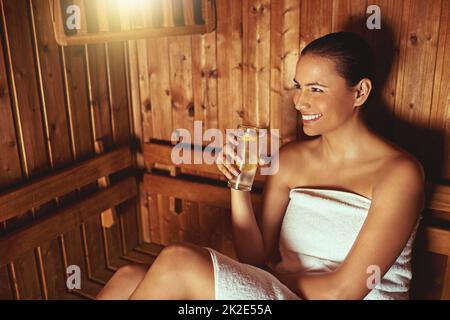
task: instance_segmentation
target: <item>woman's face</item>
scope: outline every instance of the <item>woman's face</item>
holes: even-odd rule
[[[333,130],[341,125],[356,114],[354,105],[355,101],[355,93],[347,85],[344,79],[336,73],[333,60],[309,54],[301,57],[297,63],[294,88],[295,92],[293,98],[296,109],[302,113],[303,129],[306,135],[313,136],[323,134]],[[305,115],[319,115],[318,119],[305,119]]]

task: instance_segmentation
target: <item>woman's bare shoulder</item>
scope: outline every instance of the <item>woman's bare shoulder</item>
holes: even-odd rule
[[[394,175],[405,174],[417,176],[423,178],[420,180],[425,180],[425,171],[421,162],[412,154],[403,148],[389,141],[385,140],[386,142],[386,149],[384,158],[383,169],[379,176],[381,180],[388,175]]]

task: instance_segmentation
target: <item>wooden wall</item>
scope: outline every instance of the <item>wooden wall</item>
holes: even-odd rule
[[[7,193],[13,188],[45,177],[54,172],[119,147],[130,144],[132,127],[128,90],[126,46],[125,42],[61,48],[55,42],[48,0],[1,0],[0,5],[0,28],[1,32],[0,57],[0,191]],[[83,286],[100,288],[120,264],[116,258],[138,244],[136,200],[132,199],[102,213],[98,213],[86,222],[30,251],[0,267],[0,299],[32,299],[77,298],[67,292],[65,286],[66,266],[74,264],[80,266]],[[119,179],[124,175],[117,174],[102,178],[69,194],[54,199],[48,203],[27,212],[16,212],[14,218],[5,221],[1,220],[0,237],[18,231],[59,208],[74,203]]]
[[[376,53],[380,98],[366,110],[367,120],[377,131],[414,154],[426,167],[428,181],[439,182],[450,179],[449,121],[450,93],[450,0],[419,1],[309,0],[253,0],[217,0],[218,30],[209,34],[134,41],[129,41],[131,78],[134,110],[141,110],[136,122],[142,124],[138,132],[144,145],[155,139],[168,141],[173,130],[177,128],[186,128],[193,132],[193,120],[202,120],[204,128],[234,128],[241,122],[281,129],[281,144],[297,139],[305,139],[301,126],[301,120],[293,107],[291,91],[299,51],[312,40],[329,32],[348,30],[360,33],[370,41]],[[205,207],[201,204],[184,201],[179,212],[173,210],[176,200],[157,194],[150,194],[142,206],[145,240],[165,244],[179,240],[194,240],[201,244],[211,243],[230,254],[228,212]],[[366,28],[366,7],[374,3],[381,8],[382,30],[371,31]],[[220,175],[208,175],[216,179],[221,179]]]
[[[69,263],[82,266],[83,282],[95,286],[102,285],[123,262],[117,257],[138,246],[141,239],[149,243],[165,245],[182,240],[212,247],[234,257],[230,230],[229,207],[220,188],[203,189],[199,184],[179,182],[189,174],[225,184],[225,178],[207,166],[178,168],[154,159],[163,156],[167,149],[154,143],[159,140],[168,141],[174,128],[186,128],[192,132],[194,120],[202,120],[204,128],[234,128],[241,122],[281,129],[281,144],[298,139],[305,139],[297,113],[292,105],[291,88],[299,51],[311,40],[332,31],[349,30],[358,32],[369,38],[377,53],[381,98],[367,109],[368,121],[381,133],[417,156],[425,165],[429,183],[447,183],[450,178],[449,120],[450,0],[415,1],[315,0],[217,0],[217,30],[209,34],[86,45],[62,48],[55,44],[47,0],[1,0],[0,101],[0,191],[7,192],[13,188],[46,177],[51,173],[130,143],[137,148],[136,162],[149,173],[164,169],[171,176],[158,179],[147,173],[139,184],[140,202],[129,200],[94,216],[86,223],[47,242],[0,267],[0,298],[75,298],[64,289],[65,268]],[[0,238],[13,233],[56,210],[121,179],[122,173],[104,177],[93,183],[1,223]],[[365,10],[370,3],[381,7],[382,31],[365,30]],[[448,188],[435,195],[443,220],[449,220]],[[438,273],[450,266],[446,253],[449,247],[438,246],[442,256],[437,258]],[[126,28],[139,20],[112,22],[108,29]],[[440,279],[439,290],[449,285],[450,281]],[[203,194],[189,194],[189,189],[201,190]],[[210,200],[220,199],[221,206]],[[121,16],[117,11],[107,15]],[[449,239],[447,233],[438,239]],[[72,0],[82,5],[83,0]]]

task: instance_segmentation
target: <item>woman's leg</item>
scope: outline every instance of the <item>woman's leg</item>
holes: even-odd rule
[[[129,299],[143,299],[174,300],[178,299],[195,300],[211,300],[215,298],[214,291],[214,270],[210,254],[206,249],[190,244],[184,243],[169,246],[163,249],[145,276]]]
[[[118,269],[105,286],[98,294],[96,297],[97,300],[127,300],[140,283],[144,278],[147,272],[148,268],[140,265],[127,265]]]

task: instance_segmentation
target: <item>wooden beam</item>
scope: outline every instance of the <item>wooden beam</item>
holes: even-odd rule
[[[169,145],[165,145],[153,143],[148,143],[144,145],[144,157],[146,162],[152,167],[156,164],[169,165],[178,167],[182,169],[195,170],[200,172],[220,175],[224,175],[216,168],[218,167],[214,164],[208,164],[204,163],[198,164],[186,164],[174,165],[171,159],[171,153],[174,146]],[[255,177],[255,181],[261,182],[265,181],[266,176],[261,175],[259,169]],[[192,147],[192,156],[191,158],[193,163],[194,155],[195,153],[202,152],[197,150]]]
[[[202,203],[217,207],[231,209],[230,188],[219,186],[201,182],[197,182],[153,174],[145,174],[144,179],[144,187],[146,192],[160,194],[194,202]],[[260,206],[262,195],[257,193],[253,192],[251,194],[253,202],[255,206],[255,210],[258,210]]]
[[[131,151],[128,146],[103,155],[90,159],[79,164],[34,181],[28,183],[15,189],[0,194],[0,221],[4,221],[13,217],[21,214],[32,208],[40,206],[57,197],[59,197],[95,181],[100,178],[114,173],[131,166],[132,162]]]
[[[13,260],[17,257],[43,243],[57,237],[58,235],[66,232],[86,221],[93,215],[98,214],[123,202],[137,195],[137,185],[134,177],[130,177],[107,188],[97,192],[69,207],[60,210],[25,228],[13,233],[0,238],[0,265],[3,265]]]
[[[428,184],[426,185],[427,195],[429,198],[429,203],[428,208],[432,210],[441,211],[450,213],[450,186],[444,185]]]
[[[427,251],[443,255],[450,256],[450,230],[434,227],[428,226],[424,226],[423,232],[425,237],[425,247],[426,251]]]

